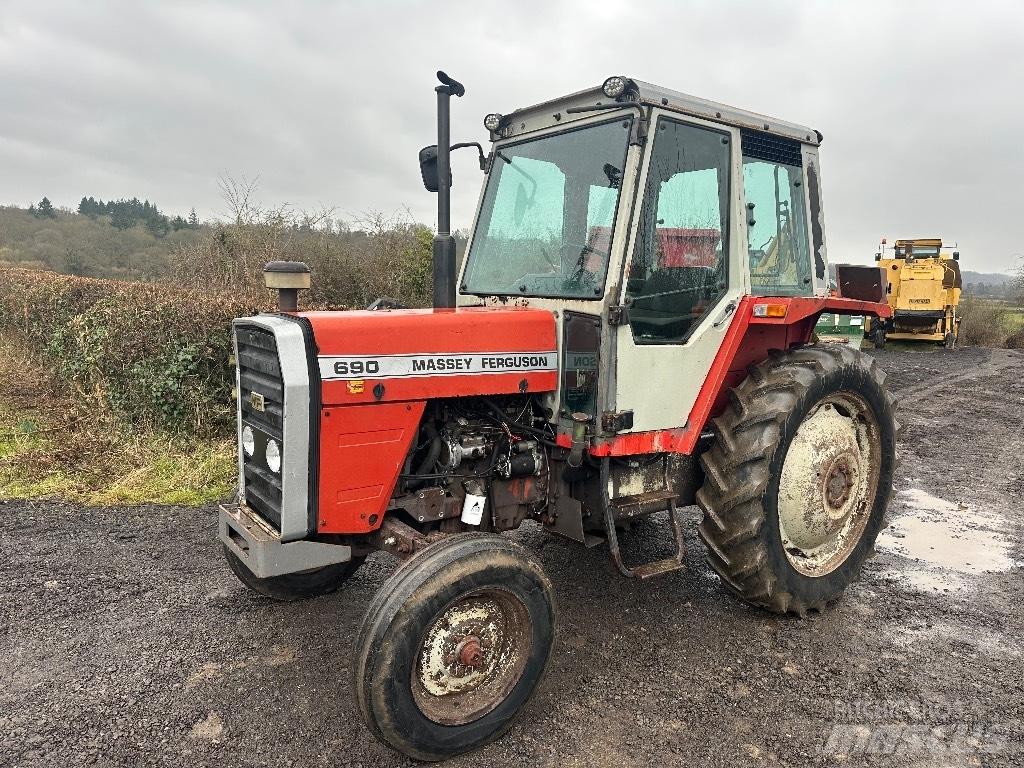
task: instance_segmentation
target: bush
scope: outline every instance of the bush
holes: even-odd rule
[[[267,296],[242,296],[226,291],[188,291],[165,284],[145,284],[93,279],[16,269],[0,270],[0,328],[6,334],[17,334],[51,366],[58,377],[72,387],[78,399],[94,409],[114,414],[130,425],[157,427],[203,435],[220,431],[233,420],[230,392],[233,377],[230,365],[230,319],[266,309]]]
[[[317,213],[296,212],[287,207],[263,208],[250,200],[256,184],[239,183],[228,177],[221,180],[222,193],[233,219],[205,230],[196,241],[184,243],[172,255],[171,268],[180,283],[216,286],[237,292],[262,294],[262,269],[267,262],[275,260],[303,261],[312,269],[313,281],[307,300],[318,305],[364,307],[384,295],[409,306],[428,306],[431,298],[432,230],[411,220],[408,215],[368,214],[354,224],[332,221],[328,210]]]
[[[972,297],[964,297],[959,308],[961,319],[959,339],[962,344],[992,347],[1005,347],[1009,335],[1008,324],[1009,311],[1005,305],[999,302]]]

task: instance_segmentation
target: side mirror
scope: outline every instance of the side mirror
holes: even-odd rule
[[[877,261],[880,261],[881,259],[882,254],[879,252],[874,255],[874,259]]]
[[[427,191],[432,192],[438,192],[439,188],[439,181],[437,163],[437,145],[430,145],[420,150],[419,155],[419,162],[423,184]]]
[[[958,261],[960,256],[960,255],[958,251],[954,251],[952,255],[953,259]]]

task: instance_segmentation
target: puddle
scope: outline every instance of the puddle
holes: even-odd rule
[[[909,569],[900,569],[900,575],[913,586],[926,591],[964,589],[984,573],[1006,571],[1018,564],[1009,556],[1010,544],[1002,520],[994,514],[977,510],[936,497],[920,489],[913,488],[897,492],[894,501],[895,514],[892,525],[880,534],[877,543],[878,548],[918,562]]]

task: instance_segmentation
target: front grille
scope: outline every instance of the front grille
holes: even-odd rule
[[[284,387],[275,335],[270,331],[259,327],[237,326],[236,330],[237,360],[239,375],[239,401],[241,424],[252,428],[255,438],[255,449],[252,456],[243,456],[243,466],[245,497],[247,505],[279,531],[281,526],[282,492],[281,475],[271,472],[266,463],[266,446],[269,439],[275,440],[284,455],[283,425]]]

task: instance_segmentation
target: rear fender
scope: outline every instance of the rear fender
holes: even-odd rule
[[[791,297],[762,297],[744,296],[737,307],[734,317],[686,423],[675,428],[625,434],[612,438],[593,440],[590,453],[595,456],[623,456],[661,452],[692,454],[709,419],[721,412],[727,400],[729,391],[745,378],[749,367],[766,359],[772,349],[784,350],[795,345],[809,342],[815,323],[822,312],[865,315],[887,318],[893,313],[887,303],[866,301],[833,296]],[[572,444],[567,436],[559,434],[559,443],[568,448]],[[777,316],[767,316],[769,306],[778,310]]]

